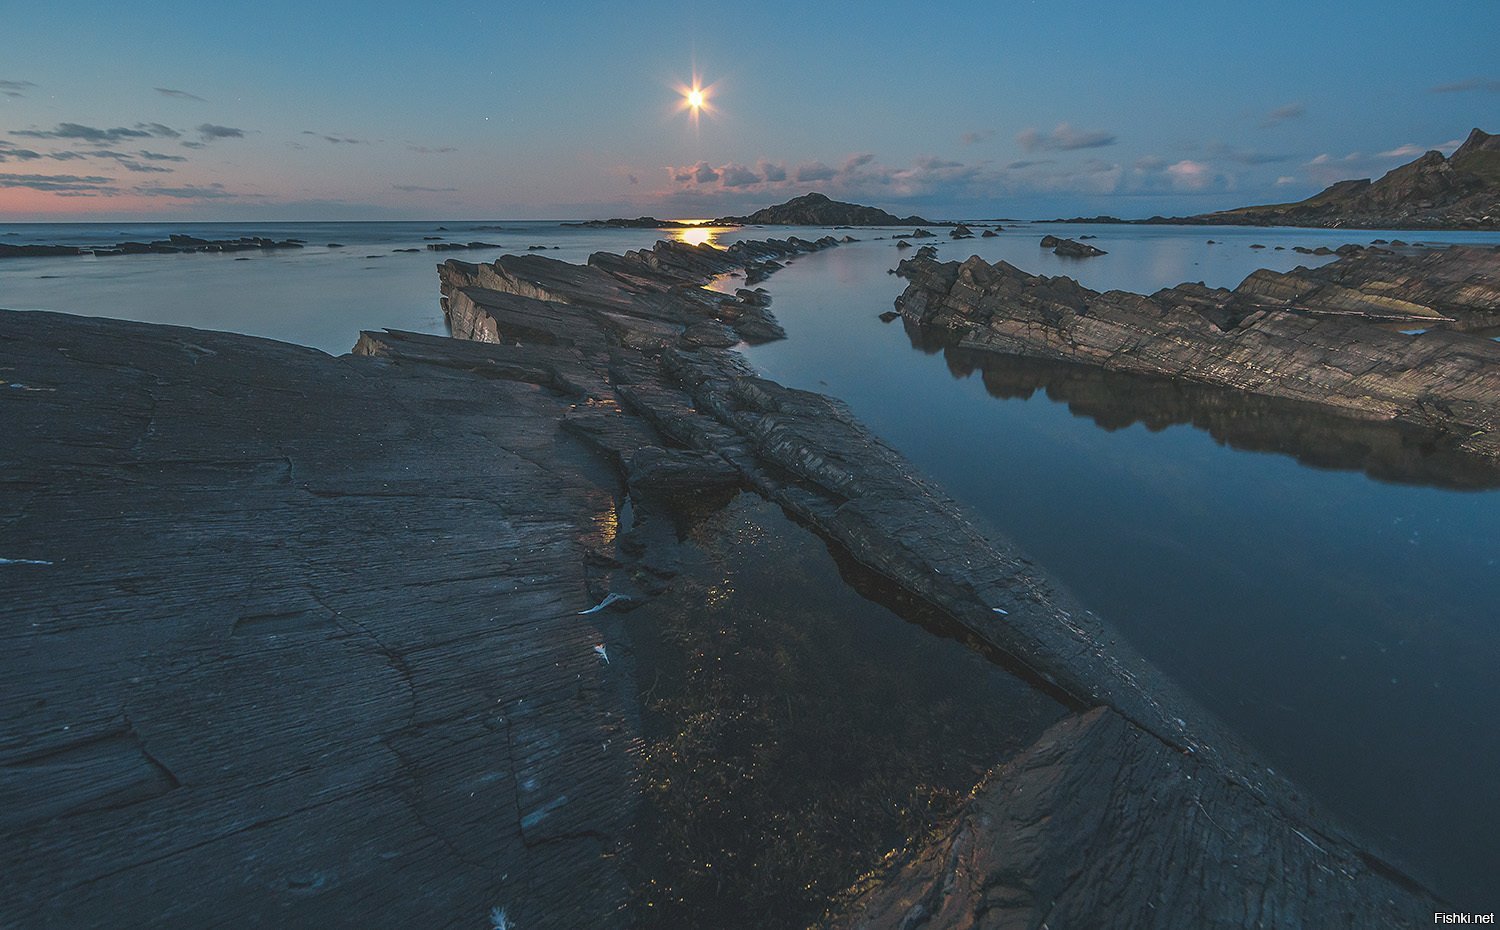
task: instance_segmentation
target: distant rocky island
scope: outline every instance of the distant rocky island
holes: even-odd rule
[[[714,225],[794,225],[817,226],[896,226],[941,225],[915,215],[899,217],[878,208],[832,200],[821,193],[812,192],[776,205],[762,209],[746,216],[725,216],[713,221]]]
[[[1439,151],[1430,151],[1376,180],[1354,179],[1337,182],[1317,195],[1294,203],[1259,205],[1185,217],[1156,216],[1143,220],[1123,220],[1108,216],[1068,219],[1060,222],[1327,227],[1331,228],[1500,229],[1500,137],[1475,128],[1453,155],[1445,158]]]
[[[623,228],[668,229],[690,228],[696,224],[672,220],[663,220],[649,215],[635,218],[615,218],[600,220],[593,220],[561,223],[564,227],[587,228],[606,228],[610,229]]]
[[[664,220],[649,216],[562,223],[566,226],[586,228],[639,228],[678,229],[699,226],[716,226],[771,225],[832,227],[855,226],[897,226],[952,225],[932,222],[915,215],[900,217],[875,207],[836,201],[821,193],[811,192],[776,205],[767,207],[745,216],[725,216],[701,223]]]

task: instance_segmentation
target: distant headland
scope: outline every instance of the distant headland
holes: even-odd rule
[[[1434,149],[1376,179],[1341,180],[1314,196],[1298,202],[1245,207],[1186,217],[1155,216],[1142,220],[1123,220],[1112,216],[1078,217],[1057,222],[1186,225],[1229,225],[1396,229],[1500,229],[1500,137],[1474,128],[1464,143],[1447,158]]]

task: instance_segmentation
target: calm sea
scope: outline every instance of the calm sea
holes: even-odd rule
[[[1483,909],[1500,869],[1500,689],[1500,498],[1495,481],[1466,463],[1435,458],[1407,438],[1235,394],[1052,366],[969,358],[877,321],[902,288],[891,230],[853,230],[861,242],[801,258],[766,283],[788,340],[746,350],[751,362],[777,381],[842,397],[863,420],[1123,632],[1144,654],[1319,800],[1461,906]],[[477,261],[539,245],[552,257],[581,262],[593,251],[647,247],[663,234],[653,230],[581,230],[545,222],[89,225],[0,226],[0,243],[104,244],[184,233],[210,239],[250,235],[307,240],[304,249],[257,253],[22,259],[0,261],[0,308],[53,310],[251,333],[343,353],[367,327],[443,333],[434,265],[448,256]],[[996,238],[932,242],[946,258],[1002,258],[1030,272],[1073,275],[1088,287],[1148,292],[1185,281],[1232,287],[1251,271],[1325,261],[1290,250],[1382,238],[1431,243],[1500,241],[1495,234],[1008,224]],[[1093,236],[1106,256],[1072,261],[1037,248],[1045,233]],[[427,237],[494,242],[502,248],[432,254]],[[723,232],[717,240],[824,234],[824,230],[760,228]]]

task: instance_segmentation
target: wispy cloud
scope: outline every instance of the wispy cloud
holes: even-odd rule
[[[170,88],[156,87],[153,89],[160,95],[171,98],[188,100],[200,102],[208,102],[206,99],[191,93],[182,90]]]
[[[50,130],[15,130],[10,135],[33,138],[70,139],[95,144],[108,144],[124,140],[156,137],[175,138],[181,134],[165,125],[153,123],[147,124],[138,123],[133,127],[99,128],[65,121]]]
[[[412,144],[408,144],[407,148],[411,151],[424,154],[443,154],[456,152],[457,148],[452,146],[432,147]]]
[[[964,146],[971,146],[988,140],[995,135],[995,131],[991,129],[984,130],[972,131],[963,133],[960,138],[960,144]]]
[[[196,129],[201,139],[206,142],[220,139],[245,138],[246,130],[238,128],[206,123],[199,125]]]
[[[366,145],[370,144],[368,140],[332,135],[310,130],[305,130],[300,134],[320,138],[332,144],[361,144]]]
[[[134,189],[136,193],[150,197],[164,197],[174,199],[232,199],[236,195],[224,189],[222,184],[215,183],[208,185],[187,185],[175,187],[153,186],[142,186]]]
[[[21,161],[37,160],[45,157],[42,153],[29,149],[21,148],[6,140],[0,140],[0,163],[12,160]]]
[[[1387,151],[1379,153],[1377,157],[1386,158],[1411,157],[1423,154],[1427,149],[1415,144],[1407,143]]]
[[[1263,117],[1260,124],[1262,128],[1269,128],[1290,120],[1300,118],[1306,114],[1306,106],[1300,102],[1291,102],[1272,110]]]
[[[10,80],[0,80],[0,93],[7,97],[18,98],[24,97],[29,89],[36,87],[37,85],[28,81]]]
[[[424,192],[429,193],[452,192],[456,192],[459,188],[451,187],[433,187],[417,185],[404,185],[392,184],[392,189],[405,192]]]
[[[1430,88],[1432,93],[1452,93],[1474,91],[1490,93],[1500,93],[1500,80],[1474,77],[1465,80],[1437,85]]]
[[[118,194],[119,190],[114,179],[100,176],[52,175],[0,173],[0,188],[25,188],[39,191],[68,194],[90,194],[110,196]]]
[[[1026,151],[1049,150],[1074,150],[1096,148],[1115,144],[1117,137],[1112,133],[1100,130],[1090,131],[1075,130],[1069,123],[1060,123],[1050,132],[1042,132],[1034,128],[1028,128],[1021,131],[1016,138],[1017,143]]]

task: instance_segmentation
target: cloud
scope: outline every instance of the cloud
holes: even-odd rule
[[[1028,128],[1021,131],[1016,138],[1017,143],[1026,151],[1047,150],[1075,150],[1102,147],[1114,144],[1118,140],[1115,135],[1106,131],[1080,131],[1074,129],[1066,122],[1058,124],[1050,133],[1044,133],[1034,128]]]
[[[188,92],[176,89],[159,87],[155,87],[154,90],[159,94],[166,97],[189,100],[200,102],[209,102],[203,98]]]
[[[742,187],[762,183],[762,176],[747,166],[731,163],[717,169],[720,181],[724,187]]]
[[[432,147],[422,146],[408,143],[407,148],[411,151],[424,154],[442,154],[456,152],[457,148],[452,146]]]
[[[1500,93],[1500,80],[1474,77],[1461,81],[1437,85],[1430,88],[1430,92],[1437,93],[1451,93],[1473,91],[1477,91],[1489,93]]]
[[[801,163],[797,168],[795,178],[798,183],[830,180],[837,174],[836,170],[818,161]]]
[[[180,142],[180,145],[191,149],[200,149],[208,147],[206,143],[198,141],[185,140],[185,141]]]
[[[429,193],[450,192],[456,192],[458,189],[454,187],[433,187],[417,185],[399,185],[393,184],[392,189],[405,192],[425,192]]]
[[[138,123],[134,128],[148,132],[154,136],[164,138],[178,138],[183,134],[172,128],[159,123]]]
[[[9,160],[25,161],[43,158],[43,154],[30,149],[19,148],[9,141],[0,140],[0,164]]]
[[[1296,183],[1296,179],[1291,176],[1279,176],[1274,183],[1277,186],[1284,186],[1291,185]]]
[[[1165,172],[1177,185],[1186,190],[1200,190],[1206,187],[1212,179],[1209,166],[1205,163],[1184,159],[1166,167]]]
[[[158,153],[143,150],[135,153],[136,156],[142,159],[150,161],[159,161],[186,162],[187,158],[183,156]]]
[[[784,182],[787,178],[787,170],[784,165],[771,162],[764,158],[757,160],[756,168],[766,182],[771,183]]]
[[[135,128],[122,127],[103,129],[75,123],[66,122],[58,124],[53,130],[14,130],[11,135],[34,138],[72,139],[94,144],[106,144],[128,139],[149,138],[154,136],[175,137],[180,133],[159,124],[136,124]]]
[[[207,123],[199,125],[196,130],[203,141],[233,138],[244,138],[247,132],[242,129]]]
[[[0,94],[14,98],[19,98],[24,97],[26,91],[38,85],[28,81],[0,80]]]
[[[39,191],[78,195],[99,195],[110,196],[120,193],[113,178],[100,176],[50,175],[0,173],[0,188],[26,188]]]
[[[971,146],[988,140],[995,135],[995,131],[991,129],[963,133],[960,138],[960,144],[964,146]]]
[[[319,137],[332,144],[370,144],[368,140],[330,135],[310,130],[305,130],[300,134]]]
[[[1289,120],[1299,118],[1305,115],[1306,111],[1305,105],[1300,102],[1292,102],[1272,110],[1264,116],[1260,124],[1262,128],[1269,128]]]
[[[134,189],[136,193],[146,196],[179,199],[233,199],[236,195],[225,190],[222,184],[215,183],[208,185],[187,185],[178,187],[142,186]]]
[[[634,185],[639,185],[639,180],[638,176],[632,173],[627,173],[626,177],[629,184]]]
[[[1407,143],[1387,151],[1379,153],[1377,157],[1387,158],[1410,157],[1423,154],[1427,150],[1413,143]]]

